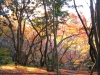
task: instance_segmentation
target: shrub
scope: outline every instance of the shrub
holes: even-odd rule
[[[4,64],[8,64],[12,63],[12,58],[10,57],[10,53],[8,49],[6,48],[0,48],[0,65]]]

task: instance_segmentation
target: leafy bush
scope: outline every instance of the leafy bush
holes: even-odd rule
[[[52,65],[53,63],[53,59],[49,59],[48,62],[49,60],[49,65]]]
[[[0,65],[5,64],[12,63],[12,58],[10,57],[10,53],[8,49],[6,48],[0,48]]]

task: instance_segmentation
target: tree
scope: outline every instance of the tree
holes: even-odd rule
[[[99,52],[100,54],[99,46],[100,48],[99,44],[100,46],[99,42],[100,44],[99,39],[100,35],[99,30],[100,32],[99,25],[100,24],[99,21],[100,16],[99,12],[100,14],[99,7],[100,1],[97,0],[95,5],[94,7],[93,2],[94,1],[90,0],[90,5],[91,19],[92,23],[90,32],[88,34],[88,31],[79,13],[78,12],[76,7],[75,8],[78,15],[83,25],[87,35],[89,39],[88,42],[89,40],[90,49],[89,53],[90,52],[91,59],[94,64],[91,70],[91,75],[92,75],[92,74],[94,70],[94,68],[96,68],[98,73],[98,75],[100,75],[100,68],[99,64],[100,60],[99,62],[100,57],[99,59],[100,55]],[[74,1],[74,5],[77,6],[75,4],[75,0]]]
[[[57,59],[61,58],[59,59],[62,61],[64,55],[66,55],[67,50],[72,46],[78,43],[82,41],[80,40],[84,40],[85,37],[82,39],[78,39],[78,38],[85,36],[83,28],[84,27],[79,26],[75,27],[74,23],[78,25],[79,24],[77,20],[78,20],[77,16],[73,14],[72,15],[71,17],[68,12],[69,11],[61,11],[61,9],[67,2],[67,0],[33,0],[35,1],[29,0],[11,0],[11,2],[9,2],[6,0],[6,4],[5,2],[0,4],[0,5],[2,12],[6,14],[2,19],[2,24],[3,28],[2,29],[2,33],[11,39],[13,43],[12,42],[13,47],[16,52],[18,56],[18,58],[17,62],[22,65],[27,65],[31,63],[36,64],[36,66],[39,66],[44,67],[44,64],[48,69],[49,65],[49,61],[51,61],[50,64],[52,64],[53,68],[52,66],[53,72],[56,68],[58,75],[59,63],[60,61]],[[11,16],[7,15],[5,11],[4,12],[3,7],[6,7],[13,12]],[[5,28],[9,29],[9,34],[4,31]],[[42,14],[41,10],[36,11],[36,9],[40,8],[44,10]],[[61,23],[64,28],[64,29],[59,30]],[[61,57],[59,57],[59,54],[61,49],[62,49],[62,53]],[[73,20],[69,25],[68,23],[68,22],[71,18]],[[73,38],[77,38],[79,41],[77,43],[76,40]],[[63,33],[59,35],[61,35],[60,37],[58,34],[59,32]],[[6,22],[4,22],[3,18],[4,18]],[[72,31],[67,31],[67,30],[71,30]],[[60,50],[59,47],[62,47]],[[84,20],[84,22],[86,22],[85,19]],[[68,24],[68,25],[64,25],[64,24]],[[84,16],[82,17],[83,19],[84,17]],[[30,7],[31,6],[33,7]],[[38,13],[40,14],[37,14]],[[72,57],[71,58],[72,60]]]
[[[100,18],[100,1],[98,0],[96,2],[96,13],[97,11],[96,16],[96,18],[97,22],[96,20],[97,24],[97,31],[98,41],[96,42],[97,44],[97,53],[98,51],[97,55],[98,53],[97,58],[97,69],[98,75],[100,75],[100,63],[99,65],[100,61],[100,40],[99,42],[100,38],[100,29],[99,24],[100,26],[100,20],[99,22]],[[95,34],[96,36],[96,33]],[[96,39],[96,38],[95,37],[95,39]]]
[[[25,57],[25,61],[22,61],[22,57],[23,55],[22,54],[23,50],[22,52],[24,42],[26,41],[25,38],[25,33],[24,33],[26,29],[25,30],[26,26],[26,20],[29,20],[31,24],[35,30],[38,34],[36,37],[40,34],[37,32],[37,30],[33,25],[32,21],[30,20],[30,16],[32,12],[29,12],[34,10],[35,10],[35,9],[37,6],[39,2],[33,7],[35,8],[31,10],[30,7],[28,7],[28,4],[33,2],[28,1],[24,1],[26,2],[22,1],[20,3],[20,0],[14,1],[16,0],[11,0],[10,2],[8,1],[1,2],[0,5],[1,11],[5,14],[6,14],[6,15],[4,15],[3,15],[5,19],[7,22],[5,22],[6,26],[7,28],[8,26],[8,28],[11,33],[11,35],[6,34],[4,31],[2,31],[3,33],[11,39],[12,39],[13,43],[14,50],[16,51],[18,59],[17,60],[18,63],[21,64],[26,65],[27,63],[28,58],[32,49],[33,43],[36,38],[34,36],[33,42],[31,43],[29,51],[27,55],[25,55],[26,59]],[[10,8],[6,10],[8,10],[8,11],[11,10],[13,12],[11,17],[10,15],[9,17],[9,14],[8,16],[5,10],[2,9],[4,8]],[[16,23],[16,25],[13,24]],[[30,9],[28,10],[26,9]],[[28,11],[28,13],[26,12]],[[33,3],[34,5],[34,2]],[[26,15],[28,16],[25,16]]]

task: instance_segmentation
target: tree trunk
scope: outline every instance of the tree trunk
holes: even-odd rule
[[[97,0],[96,7],[96,11],[97,15],[96,13],[97,20],[97,24],[98,36],[99,41],[98,42],[98,50],[97,63],[97,69],[98,75],[100,75],[100,0]]]
[[[47,60],[47,56],[48,44],[49,39],[48,30],[48,16],[46,7],[45,0],[43,0],[43,3],[45,12],[45,16],[46,28],[46,37],[47,37],[45,49],[44,54],[44,61],[47,68],[48,66]]]

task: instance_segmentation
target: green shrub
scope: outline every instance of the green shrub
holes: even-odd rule
[[[10,53],[8,49],[6,48],[0,48],[0,65],[7,64],[13,63],[12,62],[12,58],[10,57]]]

